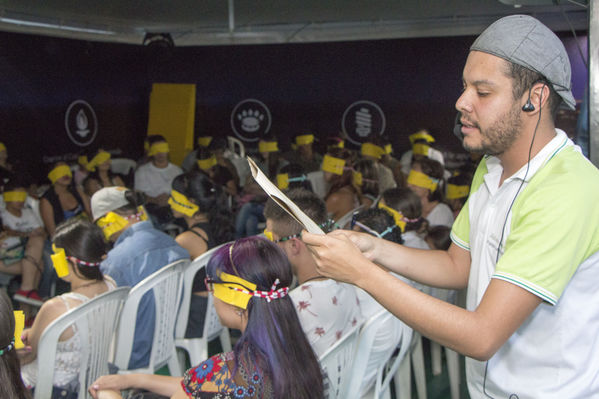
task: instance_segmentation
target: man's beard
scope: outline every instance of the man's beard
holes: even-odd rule
[[[500,155],[511,147],[520,134],[522,124],[521,117],[521,109],[515,103],[515,106],[497,119],[493,125],[483,131],[477,123],[471,123],[479,130],[481,137],[481,143],[477,146],[468,146],[464,140],[464,148],[470,152],[477,152],[495,156]]]

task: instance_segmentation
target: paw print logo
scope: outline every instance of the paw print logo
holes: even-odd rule
[[[247,99],[238,103],[233,109],[230,117],[231,127],[236,136],[246,142],[255,142],[267,134],[270,129],[272,120],[270,112],[267,106],[261,101],[254,99]]]
[[[264,120],[264,115],[257,110],[248,109],[250,110],[244,110],[237,114],[238,121],[241,121],[241,129],[246,132],[251,133],[257,131],[260,127],[261,122]]]

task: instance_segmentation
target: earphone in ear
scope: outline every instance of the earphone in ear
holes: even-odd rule
[[[531,97],[532,85],[529,89],[529,93],[527,101],[522,107],[522,111],[525,112],[531,112],[535,110],[535,106],[531,103]]]

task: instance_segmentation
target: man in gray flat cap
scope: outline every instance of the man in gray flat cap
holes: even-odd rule
[[[302,238],[313,252],[320,274],[359,286],[406,323],[426,336],[467,356],[467,379],[471,398],[582,398],[599,397],[599,208],[599,171],[585,158],[565,133],[554,126],[555,115],[560,103],[572,108],[576,105],[571,92],[570,63],[563,44],[548,28],[532,17],[516,14],[496,21],[479,36],[472,46],[463,71],[463,92],[455,104],[461,115],[463,143],[466,150],[485,152],[473,180],[470,197],[455,222],[451,232],[452,244],[448,251],[427,251],[408,248],[359,233],[336,231],[325,236],[303,233]],[[437,300],[392,277],[388,269],[415,281],[437,287],[455,289],[468,288],[466,309]]]

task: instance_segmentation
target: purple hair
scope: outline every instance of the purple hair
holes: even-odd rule
[[[241,358],[255,363],[258,368],[271,378],[275,398],[323,398],[323,380],[320,365],[303,332],[293,304],[289,296],[268,302],[263,298],[251,297],[247,307],[248,317],[247,327],[234,347],[236,370]],[[257,285],[257,290],[269,291],[277,278],[281,281],[277,288],[289,287],[292,281],[292,272],[288,259],[276,244],[259,237],[249,237],[238,240],[233,244],[226,245],[216,251],[207,265],[207,275],[218,281],[217,270],[240,277]],[[229,247],[233,245],[232,258],[234,263],[233,267],[229,258]]]

